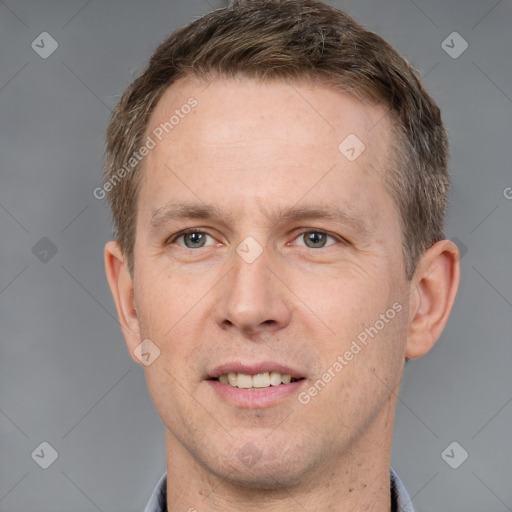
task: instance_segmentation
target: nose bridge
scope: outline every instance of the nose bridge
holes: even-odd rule
[[[217,303],[216,312],[216,320],[221,327],[231,326],[236,327],[246,332],[256,331],[263,328],[282,328],[290,319],[290,309],[286,301],[285,290],[271,270],[272,264],[269,251],[264,249],[254,238],[248,237],[235,249],[230,262],[231,267]]]

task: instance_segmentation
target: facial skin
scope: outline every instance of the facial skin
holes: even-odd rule
[[[144,370],[150,395],[166,429],[169,510],[252,510],[390,511],[389,472],[393,419],[405,358],[419,357],[431,349],[447,321],[459,281],[458,251],[450,240],[436,243],[425,253],[411,282],[405,279],[398,211],[382,180],[390,154],[390,124],[382,108],[361,103],[348,95],[310,83],[258,82],[248,79],[198,82],[187,79],[175,83],[166,92],[152,115],[147,134],[164,122],[193,95],[198,105],[147,155],[137,208],[134,277],[130,276],[124,256],[114,241],[105,248],[106,269],[130,355],[143,339],[150,339],[162,353]],[[273,362],[292,368],[303,378],[291,393],[269,404],[239,405],[224,397],[208,379],[216,366],[231,362],[253,364]],[[402,307],[378,332],[339,372],[331,369],[361,332],[374,325],[395,303]],[[220,215],[210,218],[183,218],[157,222],[164,210],[178,203],[216,206]],[[289,208],[337,208],[345,212],[345,219],[306,218],[286,219],[280,215]],[[366,148],[356,160],[350,162],[337,147],[350,134],[356,134]],[[330,369],[336,375],[305,405],[298,400],[299,393],[306,392]],[[245,261],[236,248],[256,250],[242,243],[251,236],[263,251],[253,262]],[[206,238],[198,235],[175,236],[188,227],[207,232]],[[322,240],[316,230],[326,230],[330,235]],[[247,451],[257,462],[241,458]]]

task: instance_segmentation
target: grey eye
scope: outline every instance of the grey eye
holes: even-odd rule
[[[298,239],[304,241],[304,246],[310,248],[322,248],[327,246],[326,242],[327,242],[329,238],[333,240],[333,237],[321,231],[317,231],[311,230],[312,231],[305,232],[299,235]],[[327,245],[333,245],[332,244]]]
[[[185,248],[193,249],[205,247],[208,234],[200,231],[192,231],[187,233],[184,233],[177,238],[176,240],[183,239],[183,243]]]

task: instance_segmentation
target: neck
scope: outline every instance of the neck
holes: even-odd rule
[[[391,512],[390,479],[390,457],[395,404],[391,399],[372,424],[342,453],[332,453],[312,469],[305,472],[297,483],[285,485],[276,480],[274,486],[262,488],[242,486],[230,479],[231,473],[224,475],[211,472],[203,465],[167,430],[166,436],[167,456],[167,500],[169,512],[200,512],[219,511],[232,512],[270,510],[274,512],[285,512],[300,509],[316,512],[359,512],[363,510],[370,512]]]

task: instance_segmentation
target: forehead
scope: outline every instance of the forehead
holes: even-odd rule
[[[369,187],[376,187],[382,192],[382,178],[386,170],[390,145],[390,125],[384,108],[359,101],[351,95],[311,83],[278,81],[263,82],[245,78],[213,80],[209,83],[188,78],[178,81],[166,90],[151,116],[146,133],[155,140],[155,147],[146,158],[141,193],[148,214],[185,194],[195,199],[207,198],[227,209],[230,205],[224,200],[234,189],[245,194],[244,198],[233,199],[231,204],[247,202],[250,195],[260,207],[265,200],[270,203],[287,194],[290,201],[298,201],[300,194],[308,193],[308,200],[319,194],[337,196],[336,186],[340,196],[370,213],[377,214],[377,207],[368,199]],[[281,202],[283,208],[290,206]]]
[[[162,132],[164,145],[171,144],[184,129],[194,130],[197,138],[201,138],[202,142],[242,142],[247,139],[254,141],[255,134],[250,129],[266,124],[267,139],[291,139],[302,143],[305,136],[315,144],[322,138],[326,144],[340,142],[347,132],[357,134],[367,146],[379,142],[391,131],[385,107],[358,99],[354,96],[325,85],[302,81],[276,80],[263,81],[244,77],[213,79],[209,82],[187,76],[177,81],[164,92],[150,117],[147,133]],[[192,110],[187,106],[193,101],[196,105]],[[188,117],[186,124],[181,122]],[[280,130],[284,125],[286,132]]]

